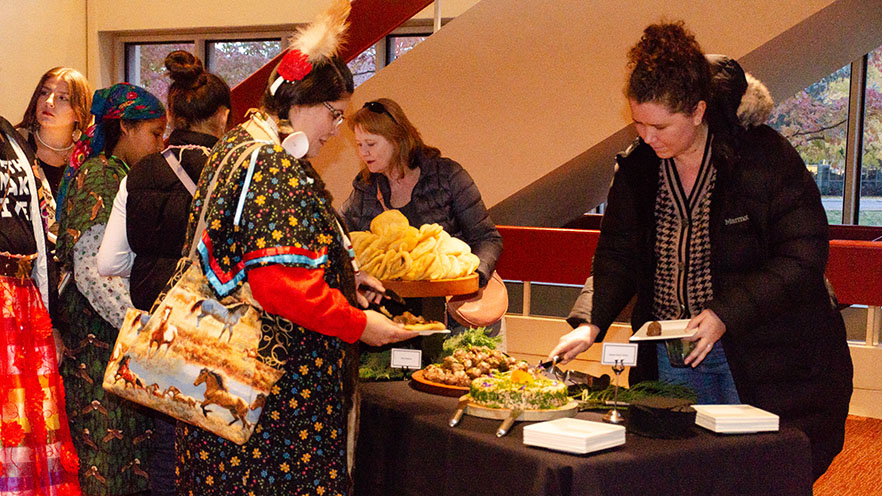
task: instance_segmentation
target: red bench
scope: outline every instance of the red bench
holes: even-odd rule
[[[503,279],[530,282],[581,285],[590,274],[590,266],[600,232],[591,230],[505,226],[497,226],[504,243],[504,249],[497,264],[497,271]],[[874,306],[882,306],[882,242],[834,239],[830,241],[830,254],[826,273],[841,303]]]

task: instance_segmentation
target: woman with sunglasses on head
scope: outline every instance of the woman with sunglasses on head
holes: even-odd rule
[[[56,204],[55,199],[65,169],[70,161],[75,142],[91,123],[92,117],[89,111],[91,105],[92,93],[91,85],[81,73],[72,68],[56,67],[44,73],[35,89],[21,122],[16,127],[35,153],[36,157],[38,180],[46,185],[51,193],[47,195],[45,202],[50,226],[54,225]]]
[[[349,230],[369,231],[371,220],[385,210],[396,209],[402,212],[412,226],[435,223],[440,225],[452,236],[466,242],[480,261],[477,271],[480,287],[484,287],[492,275],[498,258],[502,250],[502,239],[491,220],[474,181],[462,166],[453,160],[443,157],[438,149],[425,144],[419,132],[406,116],[399,104],[387,97],[365,103],[348,121],[354,132],[357,150],[364,167],[353,182],[353,190],[342,209]],[[492,334],[497,334],[500,329],[493,329]]]
[[[129,172],[120,185],[97,258],[98,270],[103,277],[119,276],[128,278],[132,303],[137,309],[149,310],[175,271],[184,243],[192,194],[211,149],[225,132],[231,105],[230,89],[223,79],[205,71],[201,60],[188,52],[180,50],[167,54],[164,63],[172,81],[168,92],[167,107],[173,130],[168,139],[168,147],[161,153],[152,153],[141,159]],[[150,475],[153,496],[175,494],[174,419],[153,411],[154,427],[149,446],[151,451],[147,471]]]
[[[91,109],[96,121],[77,144],[71,164],[67,169],[59,189],[59,234],[56,253],[61,265],[71,273],[72,280],[61,293],[61,312],[68,325],[64,338],[66,358],[60,367],[67,389],[67,407],[74,441],[80,455],[80,483],[87,494],[116,495],[140,493],[150,487],[142,463],[147,464],[149,443],[140,442],[151,435],[152,420],[136,405],[104,391],[102,382],[120,326],[131,303],[127,279],[102,277],[97,270],[97,254],[120,183],[131,165],[147,155],[161,150],[166,121],[164,106],[152,94],[141,88],[125,82],[95,91]]]
[[[592,267],[593,274],[568,320],[576,328],[562,338],[552,353],[567,362],[602,338],[619,312],[636,296],[631,319],[633,330],[655,320],[690,319],[684,328],[692,335],[683,340],[641,341],[636,369],[630,370],[632,384],[649,378],[684,384],[696,390],[698,403],[749,404],[779,415],[782,423],[802,429],[811,443],[812,474],[819,478],[842,447],[845,421],[852,389],[852,365],[842,319],[825,284],[824,272],[829,248],[827,220],[817,186],[798,153],[786,139],[764,123],[771,110],[771,99],[759,82],[748,77],[734,59],[705,56],[693,35],[680,23],[651,24],[628,54],[630,73],[626,94],[639,139],[617,158],[618,166],[610,191]],[[668,347],[684,343],[695,348],[678,364]]]
[[[348,0],[336,0],[330,10],[300,33],[269,79],[261,111],[253,111],[245,122],[227,133],[214,148],[200,178],[191,213],[189,240],[193,240],[198,218],[206,208],[205,228],[197,239],[198,260],[217,299],[225,297],[247,281],[254,298],[261,304],[262,337],[257,359],[284,372],[267,398],[253,436],[241,446],[203,430],[179,422],[177,437],[178,494],[222,495],[273,494],[350,494],[349,468],[347,464],[347,421],[357,373],[353,343],[385,344],[411,338],[413,334],[374,311],[358,309],[357,302],[367,305],[367,299],[356,290],[363,283],[382,293],[380,284],[355,271],[349,240],[332,206],[329,192],[308,159],[317,155],[326,141],[336,135],[354,86],[352,74],[338,54],[339,36],[344,32],[350,7]],[[210,197],[205,196],[214,173],[223,178]],[[280,133],[284,129],[292,134],[283,141]]]

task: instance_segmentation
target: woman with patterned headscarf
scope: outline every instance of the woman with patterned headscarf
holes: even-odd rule
[[[61,312],[69,325],[64,337],[65,357],[60,369],[67,389],[67,409],[75,445],[80,455],[80,483],[87,494],[115,495],[132,494],[149,489],[149,482],[141,462],[147,460],[152,422],[138,411],[139,407],[105,392],[102,387],[103,375],[126,310],[131,304],[127,279],[102,277],[98,274],[96,256],[119,185],[131,165],[147,155],[161,150],[166,122],[165,109],[157,98],[142,88],[126,83],[121,83],[95,92],[91,109],[96,121],[75,148],[74,155],[60,186],[58,202],[60,217],[57,256],[64,270],[72,274],[73,284],[62,285]]]

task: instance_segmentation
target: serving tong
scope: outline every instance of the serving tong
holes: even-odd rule
[[[568,388],[568,394],[572,396],[586,389],[592,391],[606,389],[610,384],[611,380],[608,374],[598,377],[582,372],[574,370],[563,370],[556,366],[561,357],[556,355],[549,360],[541,361],[537,364],[536,369],[549,379],[563,382]]]
[[[392,320],[393,316],[402,314],[409,309],[408,308],[406,301],[399,295],[391,289],[386,288],[384,292],[379,294],[382,296],[382,302],[378,304],[370,301],[368,308],[383,314],[383,315]],[[358,289],[368,289],[372,291],[374,289],[362,286]]]

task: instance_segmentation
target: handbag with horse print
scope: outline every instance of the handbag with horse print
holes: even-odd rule
[[[181,259],[175,273],[149,313],[129,308],[104,376],[103,387],[108,391],[196,426],[203,428],[238,444],[244,444],[254,431],[266,398],[283,372],[263,361],[258,352],[261,341],[260,305],[253,297],[247,282],[231,295],[218,300],[210,288],[195,254],[197,241],[205,226],[207,203],[202,210],[189,256]],[[261,142],[253,143],[242,155],[229,173],[229,179],[245,159],[258,152]],[[210,198],[218,179],[221,164],[213,176],[205,197]],[[220,164],[225,163],[235,147]]]

